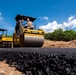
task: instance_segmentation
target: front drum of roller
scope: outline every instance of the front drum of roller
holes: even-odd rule
[[[27,47],[42,47],[42,46],[44,42],[44,37],[38,36],[24,36],[24,46]]]

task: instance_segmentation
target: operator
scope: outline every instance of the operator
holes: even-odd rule
[[[26,28],[33,28],[33,22],[29,20],[31,19],[27,18],[27,22],[26,23],[28,27]]]
[[[23,19],[22,19],[17,22],[21,25],[22,25],[24,21]]]
[[[19,28],[22,24],[24,21],[22,18],[21,20],[17,21],[15,29],[17,34],[21,33],[19,32]]]

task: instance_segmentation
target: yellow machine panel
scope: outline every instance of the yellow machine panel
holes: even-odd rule
[[[0,34],[0,48],[6,48],[11,47],[9,48],[13,47],[13,38],[11,37],[7,37],[7,30],[5,29],[0,29],[0,32],[2,32],[2,34]],[[3,33],[6,32],[6,34]]]
[[[6,37],[2,37],[2,41],[8,41],[12,42],[13,41],[12,38]]]

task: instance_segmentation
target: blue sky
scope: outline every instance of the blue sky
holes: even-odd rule
[[[15,21],[16,23],[15,19],[14,19],[17,14],[25,15],[29,16],[36,17],[36,21],[34,21],[34,25],[35,23],[37,27],[37,29],[40,28],[44,30],[46,32],[51,32],[56,29],[61,28],[65,30],[68,29],[74,29],[75,31],[76,25],[76,0],[0,0],[0,28],[3,28],[8,29],[8,34],[13,34],[15,25]]]

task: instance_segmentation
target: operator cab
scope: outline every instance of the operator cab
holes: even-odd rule
[[[0,38],[6,36],[7,36],[7,30],[5,29],[1,29],[0,27]]]
[[[36,27],[34,26],[33,25],[33,21],[37,19],[32,17],[26,16],[18,15],[15,17],[16,23],[16,28],[19,28],[20,25],[24,27],[25,28],[34,29]]]

